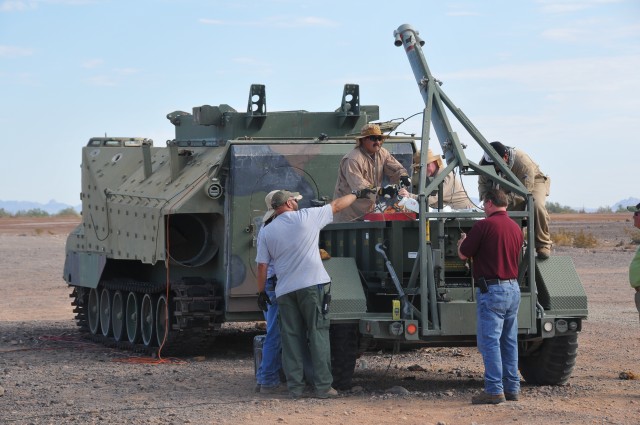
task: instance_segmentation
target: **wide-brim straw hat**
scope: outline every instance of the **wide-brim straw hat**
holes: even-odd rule
[[[435,161],[437,164],[439,168],[443,168],[443,162],[441,156],[439,155],[434,154],[432,150],[429,148],[427,152],[427,164],[428,164]]]
[[[384,134],[383,134],[381,130],[379,125],[370,123],[364,125],[361,129],[360,135],[356,136],[356,145],[359,145],[361,143],[361,139],[371,136],[382,136],[382,143],[389,136]]]

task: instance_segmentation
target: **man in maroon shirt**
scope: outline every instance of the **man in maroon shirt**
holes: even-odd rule
[[[508,400],[517,401],[519,397],[520,382],[518,372],[517,317],[520,300],[520,291],[517,279],[519,262],[523,244],[523,233],[518,224],[509,217],[506,211],[508,202],[506,194],[498,189],[491,189],[484,194],[484,210],[487,218],[476,223],[466,236],[463,232],[458,243],[458,254],[461,259],[473,258],[473,277],[476,283],[477,309],[477,342],[485,368],[485,382],[484,391],[472,398],[472,404],[498,404]]]

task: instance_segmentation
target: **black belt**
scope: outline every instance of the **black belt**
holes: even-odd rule
[[[493,285],[505,283],[509,283],[514,280],[516,280],[515,278],[513,279],[493,279],[485,280],[488,286]]]

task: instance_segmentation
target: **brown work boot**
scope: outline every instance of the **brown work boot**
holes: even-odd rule
[[[506,400],[509,401],[519,401],[519,393],[513,393],[507,392],[505,391],[504,395]]]
[[[472,404],[499,404],[505,402],[505,395],[501,393],[496,395],[489,394],[484,391],[472,397]]]
[[[338,395],[338,391],[333,388],[331,388],[325,392],[316,392],[316,393],[315,397],[321,399],[336,398]]]
[[[260,393],[263,394],[276,394],[283,393],[287,392],[287,388],[286,385],[280,384],[278,385],[269,387],[262,385],[260,389]]]
[[[551,250],[550,248],[545,246],[546,247],[541,247],[536,249],[538,259],[546,259],[550,257]]]

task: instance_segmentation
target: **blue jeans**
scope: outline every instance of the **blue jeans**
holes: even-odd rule
[[[278,324],[278,305],[276,300],[274,283],[272,278],[268,278],[264,289],[270,299],[271,303],[264,314],[267,326],[267,333],[262,348],[262,360],[256,376],[257,383],[266,387],[272,387],[280,385],[280,370],[282,366],[281,347],[281,339],[280,330]]]
[[[485,368],[485,392],[493,395],[502,394],[503,392],[518,393],[520,389],[520,381],[518,373],[517,314],[520,301],[520,290],[516,279],[512,279],[509,283],[504,283],[488,286],[488,292],[483,294],[477,288],[477,345],[482,356]]]

